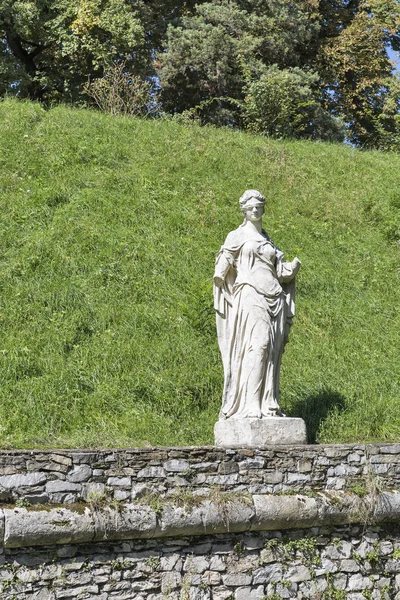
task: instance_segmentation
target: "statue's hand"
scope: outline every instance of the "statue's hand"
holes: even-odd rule
[[[296,256],[292,262],[292,265],[293,271],[295,274],[299,271],[301,264],[301,262]]]
[[[223,287],[224,283],[224,281],[221,277],[215,276],[214,276],[213,280],[215,285],[220,288]]]

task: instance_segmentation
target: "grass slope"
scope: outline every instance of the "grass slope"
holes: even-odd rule
[[[297,286],[297,316],[282,365],[281,400],[285,413],[306,418],[311,439],[326,442],[390,440],[400,439],[399,348],[399,280],[398,215],[400,204],[400,155],[360,152],[346,146],[269,140],[243,133],[173,123],[110,117],[96,112],[58,107],[46,112],[36,104],[7,100],[0,103],[0,313],[0,443],[1,447],[162,445],[212,443],[212,427],[218,415],[223,378],[211,307],[211,285],[214,257],[227,232],[241,223],[237,199],[246,188],[258,188],[267,195],[265,227],[290,260],[297,254],[303,263]]]

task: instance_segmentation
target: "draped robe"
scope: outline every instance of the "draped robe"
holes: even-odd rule
[[[221,287],[214,284],[214,305],[216,313],[218,340],[224,367],[224,389],[220,418],[241,417],[264,417],[281,415],[279,404],[279,375],[281,359],[295,312],[294,297],[294,274],[292,264],[284,261],[284,255],[273,243],[264,230],[260,233],[249,231],[242,226],[228,234],[225,242],[217,256],[214,277],[224,281]]]

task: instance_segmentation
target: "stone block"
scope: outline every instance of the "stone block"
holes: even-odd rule
[[[82,464],[78,466],[75,466],[73,470],[67,474],[67,480],[71,482],[76,483],[84,482],[89,480],[92,474],[92,469],[88,466],[90,465]]]
[[[300,485],[311,482],[311,476],[306,474],[300,473],[288,473],[287,476],[287,480],[286,480],[288,484],[296,484]]]
[[[30,472],[23,474],[18,474],[3,476],[0,477],[0,489],[3,488],[7,490],[17,490],[20,488],[30,487],[34,487],[45,484],[47,479],[46,474],[39,472]]]
[[[65,466],[71,466],[72,464],[72,460],[70,457],[63,455],[52,453],[50,456],[50,460],[56,463],[61,464]]]
[[[45,504],[49,502],[49,496],[47,493],[43,492],[41,493],[32,493],[24,494],[24,499],[28,501],[29,503],[33,505],[38,504]]]
[[[252,582],[252,575],[244,573],[233,573],[231,574],[226,574],[222,576],[223,583],[227,586],[250,586]]]
[[[351,559],[346,559],[341,561],[340,566],[340,570],[346,573],[354,573],[359,572],[360,568],[356,561],[355,561]]]
[[[311,576],[309,569],[303,565],[298,565],[294,566],[290,566],[285,573],[285,578],[293,583],[297,583],[310,580]]]
[[[346,541],[342,541],[336,545],[330,545],[325,548],[324,552],[324,556],[332,560],[345,559],[349,559],[352,554],[353,548],[351,543]]]
[[[305,422],[299,418],[277,417],[271,417],[262,419],[248,418],[233,418],[217,421],[214,429],[215,441],[215,445],[221,447],[261,447],[269,445],[307,444],[307,438]]]
[[[83,514],[64,508],[36,511],[22,509],[4,509],[5,524],[4,531],[4,547],[9,548],[29,546],[57,544],[80,543],[91,541],[94,536],[93,520],[89,510],[85,510]]]
[[[168,594],[170,591],[179,587],[182,579],[181,574],[175,571],[170,572],[166,572],[162,574],[161,579],[161,589],[164,594]]]
[[[268,472],[263,474],[264,483],[269,484],[277,484],[282,483],[283,479],[283,473],[280,471],[275,471],[271,472]]]
[[[178,506],[170,504],[166,504],[160,517],[161,529],[162,534],[170,536],[177,535],[199,535],[207,533],[224,533],[229,525],[230,532],[240,532],[248,529],[248,525],[254,515],[254,508],[250,503],[235,501],[221,493],[220,498],[214,501],[206,500],[202,501],[199,505],[191,508]]]
[[[162,478],[166,477],[166,472],[164,468],[162,467],[144,467],[146,468],[140,470],[137,475],[138,478]]]
[[[107,485],[114,487],[130,488],[131,486],[131,477],[126,476],[128,477],[109,477],[107,480]]]
[[[189,470],[190,466],[189,462],[185,460],[172,459],[167,461],[163,463],[163,467],[167,472],[171,472],[182,473],[185,471]]]
[[[261,567],[253,572],[253,585],[262,584],[266,584],[272,582],[277,582],[281,580],[283,576],[282,568],[280,564],[273,564]]]
[[[157,525],[157,518],[155,513],[150,507],[139,504],[124,504],[122,509],[109,506],[99,510],[93,511],[94,531],[94,541],[111,540],[120,540],[136,538],[145,538],[159,533]]]
[[[305,458],[298,461],[297,465],[297,469],[299,473],[307,473],[312,471],[312,464],[311,460]]]
[[[233,461],[228,461],[220,463],[218,470],[219,473],[223,475],[227,475],[232,474],[238,472],[239,468],[237,463]]]
[[[361,591],[367,589],[372,589],[373,585],[372,581],[367,577],[364,576],[360,573],[356,573],[358,574],[351,575],[348,580],[347,585],[347,590],[351,592],[356,591]]]
[[[263,585],[255,587],[239,587],[235,592],[235,600],[261,600],[265,598],[264,589]]]
[[[226,571],[226,564],[222,557],[217,555],[213,555],[211,558],[210,563],[210,568],[214,571],[222,572]]]
[[[89,500],[97,497],[101,497],[106,495],[106,487],[104,483],[96,482],[89,482],[83,485],[82,495],[85,500]]]
[[[276,530],[281,528],[286,529],[290,527],[297,527],[315,525],[318,515],[318,506],[315,499],[303,496],[284,496],[262,495],[254,495],[253,499],[256,515],[251,526],[251,530]]]
[[[209,569],[210,565],[210,560],[202,556],[188,556],[185,561],[184,566],[184,570],[191,573],[202,573]]]
[[[181,556],[177,553],[173,553],[166,556],[161,557],[160,562],[160,567],[162,571],[180,571],[182,567],[182,560]]]
[[[57,479],[52,481],[47,482],[46,487],[46,492],[49,493],[72,492],[80,492],[82,489],[82,485],[80,484],[70,482]]]
[[[221,582],[221,573],[209,570],[205,571],[201,579],[202,579],[202,583],[207,584],[205,585],[212,586],[219,585]]]

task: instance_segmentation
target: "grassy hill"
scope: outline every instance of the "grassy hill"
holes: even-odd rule
[[[283,361],[280,401],[287,414],[306,418],[311,439],[323,442],[400,440],[399,338],[400,276],[399,244],[400,155],[359,152],[351,147],[303,142],[274,141],[233,131],[184,125],[165,120],[149,121],[112,117],[92,111],[57,107],[46,112],[36,104],[7,100],[0,103],[0,447],[161,445],[213,443],[212,428],[219,412],[223,378],[211,306],[211,281],[215,254],[227,233],[241,222],[237,199],[246,188],[259,188],[267,197],[265,228],[290,261],[297,254],[303,263],[297,286],[297,316]]]

